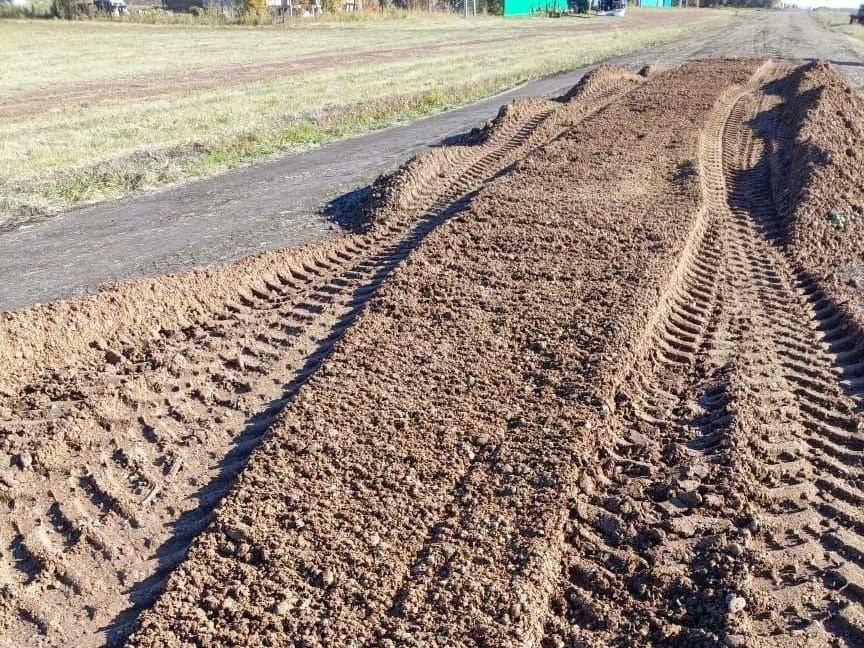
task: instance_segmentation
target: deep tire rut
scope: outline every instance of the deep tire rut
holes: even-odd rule
[[[771,180],[775,132],[770,118],[775,98],[754,90],[737,97],[722,124],[707,124],[702,158],[707,204],[704,227],[695,224],[697,243],[685,250],[678,278],[659,307],[638,359],[622,380],[604,438],[597,449],[596,470],[583,476],[572,508],[560,581],[551,601],[552,616],[546,626],[546,645],[795,646],[864,645],[864,530],[859,511],[864,503],[860,404],[862,347],[859,336],[843,323],[839,310],[785,253]]]

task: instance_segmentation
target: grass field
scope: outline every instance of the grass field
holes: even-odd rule
[[[811,14],[816,20],[832,30],[843,33],[864,41],[864,26],[857,24],[849,24],[849,18],[851,13],[856,13],[853,8],[848,10],[827,10],[815,11]]]
[[[5,73],[0,76],[0,215],[0,227],[42,216],[79,204],[117,197],[210,175],[234,166],[312,146],[475,100],[528,79],[676,38],[732,19],[731,12],[634,10],[625,19],[579,18],[557,20],[484,18],[470,21],[433,16],[355,22],[324,22],[251,28],[23,20],[0,20],[0,55]]]

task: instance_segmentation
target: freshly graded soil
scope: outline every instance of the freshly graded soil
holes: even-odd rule
[[[562,555],[568,506],[596,428],[621,375],[679,264],[703,226],[699,170],[701,125],[730,108],[730,95],[764,67],[762,62],[693,64],[655,78],[524,159],[475,197],[470,207],[432,232],[388,280],[329,358],[324,369],[298,392],[214,516],[214,523],[169,581],[167,591],[144,617],[131,646],[184,645],[192,641],[220,645],[371,645],[501,645],[541,641]],[[638,128],[622,132],[621,123],[638,123]]]
[[[864,369],[860,294],[862,105],[831,70],[821,62],[790,70],[766,60],[713,60],[637,74],[601,67],[559,101],[520,101],[462,143],[420,156],[374,186],[367,200],[353,207],[357,233],[300,250],[271,253],[210,270],[113,286],[98,295],[7,314],[0,324],[0,436],[9,463],[0,468],[5,514],[0,522],[0,628],[14,645],[245,646],[536,646],[547,648],[864,645],[861,397]]]
[[[397,175],[378,182],[367,202],[357,207],[358,233],[299,250],[264,254],[233,265],[113,286],[90,298],[59,302],[5,315],[0,326],[0,356],[6,369],[2,377],[3,448],[9,460],[2,473],[9,514],[0,531],[3,545],[10,548],[2,609],[6,635],[25,645],[116,645],[128,634],[139,610],[153,601],[170,569],[184,558],[187,546],[207,524],[212,509],[279,412],[324,359],[386,277],[432,229],[464,207],[466,196],[534,149],[638,85],[641,80],[625,71],[602,69],[586,79],[570,97],[559,102],[531,101],[507,109],[470,143],[439,149],[410,161]]]

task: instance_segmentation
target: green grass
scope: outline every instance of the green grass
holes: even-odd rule
[[[526,80],[668,40],[732,19],[730,12],[644,12],[627,21],[588,19],[463,20],[433,16],[345,23],[335,21],[259,28],[149,25],[104,22],[0,21],[0,57],[10,74],[0,75],[0,97],[38,98],[41,92],[102,88],[168,78],[168,91],[155,97],[65,103],[35,113],[0,118],[0,225],[74,206],[213,175],[220,171],[401,122],[476,100]],[[199,79],[238,66],[281,63],[338,51],[346,53],[344,62],[294,74],[235,82],[228,79],[208,88],[189,88],[171,80],[188,73]],[[392,60],[352,61],[355,54],[391,48],[418,48]]]

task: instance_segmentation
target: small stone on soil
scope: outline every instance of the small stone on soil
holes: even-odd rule
[[[746,608],[746,600],[742,597],[730,593],[727,597],[726,601],[727,605],[727,609],[730,614],[736,614],[742,611]]]
[[[698,507],[702,503],[703,499],[700,493],[694,490],[695,491],[689,491],[683,492],[678,495],[678,499],[686,506],[692,508]]]

